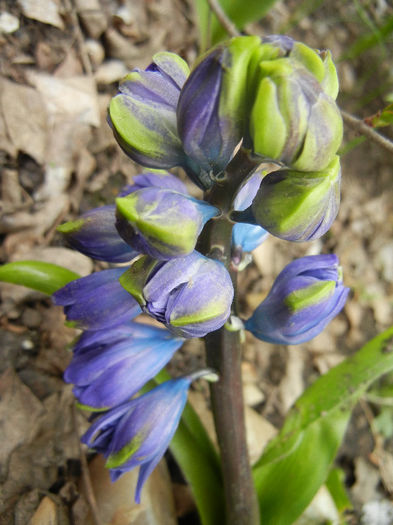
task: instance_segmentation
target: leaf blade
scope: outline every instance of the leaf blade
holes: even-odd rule
[[[70,282],[80,277],[78,274],[63,267],[50,263],[38,261],[19,261],[8,263],[0,267],[0,281],[24,286],[50,295]]]

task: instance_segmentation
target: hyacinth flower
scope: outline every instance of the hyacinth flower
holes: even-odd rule
[[[177,111],[178,131],[186,154],[199,168],[199,173],[194,174],[188,173],[194,182],[204,189],[210,188],[221,174],[232,157],[235,149],[243,135],[244,127],[244,115],[246,103],[246,82],[248,61],[253,51],[259,44],[259,38],[254,36],[248,37],[236,37],[214,48],[200,59],[190,75],[181,91]]]
[[[127,262],[134,258],[139,253],[134,249],[121,238],[118,233],[115,225],[116,221],[116,205],[107,205],[88,211],[76,220],[67,222],[59,226],[57,230],[64,235],[67,242],[71,247],[88,256],[94,259],[115,263]]]
[[[65,381],[75,385],[73,391],[80,404],[92,410],[101,410],[111,408],[126,401],[136,394],[139,390],[163,368],[172,357],[175,351],[183,344],[184,340],[171,334],[168,330],[140,323],[131,322],[110,329],[91,332],[85,332],[75,346],[72,360],[65,372],[64,377]]]
[[[124,287],[138,302],[145,312],[164,324],[175,335],[186,338],[201,337],[223,326],[229,316],[234,292],[230,276],[224,265],[195,251],[189,255],[165,261],[159,261],[146,256],[138,260],[121,276],[120,281]]]
[[[145,394],[110,410],[94,422],[82,438],[82,442],[104,455],[106,459],[106,467],[109,468],[112,481],[116,480],[124,473],[138,466],[140,467],[135,494],[135,501],[140,504],[141,490],[146,480],[162,458],[176,430],[187,399],[188,390],[192,380],[204,374],[202,373],[174,379],[161,384]]]
[[[115,137],[122,148],[133,160],[144,166],[154,168],[168,168],[183,164],[187,161],[177,132],[176,111],[180,91],[189,73],[189,68],[182,58],[173,53],[161,52],[153,55],[153,61],[144,72],[136,68],[122,80],[119,86],[119,92],[111,101],[109,109],[109,118]]]
[[[100,330],[112,327],[128,321],[132,319],[142,312],[138,304],[123,288],[118,280],[124,272],[124,268],[116,268],[102,271],[74,280],[53,294],[54,304],[63,306],[67,320],[72,322],[76,327],[91,330]]]
[[[325,327],[342,309],[349,293],[349,289],[343,285],[341,271],[337,256],[333,254],[308,256],[296,260],[287,265],[283,271],[278,275],[267,297],[257,308],[245,324],[245,328],[251,332],[259,339],[272,343],[291,345],[303,343],[317,336]]]
[[[290,57],[262,60],[255,66],[255,72],[249,90],[252,103],[249,129],[254,153],[266,159],[277,161],[295,170],[314,171],[324,169],[333,159],[341,143],[343,131],[341,114],[334,100],[323,88],[315,76],[298,59]]]
[[[187,195],[171,190],[154,187],[148,187],[133,192],[126,196],[116,199],[117,213],[117,228],[120,234],[135,250],[149,255],[158,259],[167,259],[184,256],[192,252],[204,225],[210,219],[219,214],[219,210],[205,202],[193,198]]]
[[[307,241],[318,239],[328,231],[337,215],[340,201],[340,194],[341,172],[339,159],[337,155],[326,169],[318,172],[302,172],[286,169],[273,172],[266,176],[263,180],[251,207],[243,212],[235,214],[235,219],[258,224],[274,236],[290,241]]]

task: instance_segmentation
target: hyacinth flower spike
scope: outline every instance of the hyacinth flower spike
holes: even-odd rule
[[[67,321],[71,321],[79,328],[91,330],[101,330],[115,326],[130,320],[140,314],[141,310],[137,302],[123,289],[118,280],[124,272],[124,268],[119,268],[100,271],[73,281],[68,284],[53,294],[54,304],[63,306]]]
[[[65,381],[75,385],[73,391],[80,404],[92,410],[101,410],[110,408],[125,402],[134,395],[168,363],[175,351],[183,344],[184,339],[172,335],[167,329],[155,327],[140,323],[131,322],[125,325],[111,329],[92,332],[93,336],[86,332],[82,341],[77,343],[72,360],[65,372],[64,377]]]
[[[258,338],[269,343],[290,345],[303,343],[317,336],[325,327],[342,309],[349,293],[349,289],[343,285],[341,271],[336,254],[308,256],[293,261],[278,275],[267,297],[257,308],[245,324],[245,328]]]
[[[140,504],[141,490],[148,477],[162,458],[177,428],[183,410],[186,403],[188,390],[192,380],[212,371],[200,371],[194,375],[170,380],[161,384],[147,393],[109,411],[94,422],[82,438],[82,442],[104,455],[106,459],[106,467],[110,469],[111,478],[113,482],[124,473],[138,466],[140,467],[135,496],[135,501]]]

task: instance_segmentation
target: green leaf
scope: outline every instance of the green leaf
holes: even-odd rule
[[[393,124],[393,104],[390,104],[382,110],[378,112],[374,115],[365,119],[365,122],[369,125],[374,128],[383,127],[389,126],[389,125]]]
[[[353,508],[353,506],[348,496],[345,486],[345,474],[343,470],[339,468],[333,468],[329,473],[328,477],[326,481],[326,485],[333,499],[337,509],[339,512],[341,514]]]
[[[225,510],[225,505],[220,464],[217,452],[197,414],[188,402],[185,408],[179,425],[170,445],[170,449],[191,488],[199,513],[203,525],[215,525],[222,523]],[[146,390],[171,378],[172,377],[163,369],[142,391]]]
[[[228,17],[236,27],[240,30],[248,23],[260,20],[269,10],[277,0],[249,0],[245,3],[238,0],[219,0],[219,3]],[[207,0],[195,0],[195,5],[197,14],[200,36],[201,49],[204,50],[229,36],[214,14],[210,12],[210,7]],[[209,32],[211,37],[209,41]]]
[[[0,281],[7,282],[31,288],[50,295],[70,282],[80,277],[78,274],[63,267],[51,263],[36,261],[19,261],[6,264],[0,267]]]
[[[297,401],[289,413],[278,436],[270,442],[263,454],[253,468],[254,478],[260,504],[263,525],[289,525],[299,516],[308,505],[319,488],[325,481],[329,470],[345,432],[354,404],[374,380],[393,369],[393,326],[366,344],[362,349],[313,383]]]

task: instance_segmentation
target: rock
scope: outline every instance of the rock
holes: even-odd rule
[[[383,278],[388,282],[393,283],[393,241],[390,241],[380,248],[376,256],[376,260],[380,270],[381,270]]]
[[[374,501],[370,501],[365,504],[362,509],[361,521],[361,525],[391,525],[393,522],[393,505],[390,501],[386,500],[376,500]]]
[[[327,523],[338,524],[340,517],[333,499],[328,490],[325,486],[322,486],[314,497],[310,504],[299,519],[295,521],[294,525],[311,525]]]
[[[250,407],[245,406],[245,419],[247,442],[251,464],[255,463],[260,456],[267,443],[277,434],[277,429],[272,424]]]
[[[29,328],[35,328],[39,326],[41,322],[41,317],[40,313],[36,310],[31,308],[26,308],[23,313],[22,315],[21,322],[26,326]]]
[[[0,15],[0,33],[10,34],[18,30],[20,26],[19,19],[15,16],[7,12],[2,12]]]
[[[118,60],[109,60],[100,65],[95,73],[95,77],[97,84],[107,85],[118,81],[122,78],[127,74],[128,70],[122,61]]]
[[[85,47],[92,63],[97,68],[104,60],[105,56],[105,52],[103,47],[99,41],[92,39],[87,39],[85,42]]]

